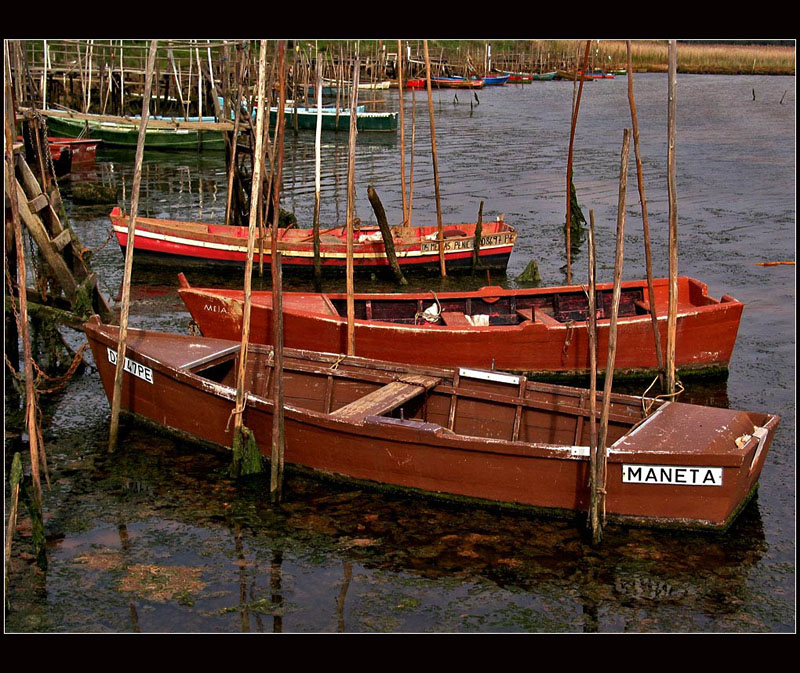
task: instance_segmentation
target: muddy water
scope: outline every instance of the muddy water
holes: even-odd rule
[[[92,368],[46,405],[45,436],[52,481],[45,498],[48,569],[37,569],[30,555],[30,528],[23,519],[14,542],[6,632],[792,632],[795,628],[795,267],[755,264],[795,259],[795,78],[696,76],[678,77],[677,157],[680,272],[703,280],[714,297],[728,293],[747,303],[728,381],[687,384],[686,400],[780,414],[783,418],[763,473],[759,494],[724,536],[609,527],[599,548],[590,546],[580,524],[484,510],[468,510],[289,475],[284,505],[271,506],[263,484],[236,484],[228,476],[229,458],[123,420],[118,452],[106,454],[109,406]],[[434,92],[443,220],[473,222],[483,200],[485,217],[501,213],[521,231],[507,274],[489,279],[512,287],[529,261],[536,260],[544,285],[564,282],[563,212],[572,83],[545,82],[471,92]],[[623,128],[631,126],[625,77],[585,86],[575,140],[574,181],[585,216],[593,209],[597,225],[599,281],[611,280]],[[219,155],[146,154],[140,206],[147,215],[214,222],[225,216],[225,164]],[[637,75],[635,86],[656,275],[667,275],[666,76]],[[392,222],[400,221],[399,136],[358,136],[356,215],[374,222],[365,188],[374,185]],[[185,331],[189,318],[177,296],[173,270],[135,271],[131,326]],[[74,205],[69,180],[62,187],[73,228],[94,254],[93,262],[108,296],[118,296],[123,259],[116,244],[108,244],[108,209]],[[314,134],[287,135],[283,205],[310,227],[314,190]],[[426,98],[417,95],[414,168],[413,223],[436,222]],[[342,222],[346,206],[347,137],[323,134],[322,222]],[[641,217],[633,170],[627,195],[624,277],[644,275]],[[73,177],[115,184],[126,202],[132,185],[133,155],[105,150],[94,173]],[[411,286],[435,289],[480,286],[486,278],[416,278]],[[187,271],[190,282],[235,284],[237,279]],[[586,281],[585,247],[573,259],[574,279]],[[393,288],[388,282],[365,279],[356,288]],[[307,279],[289,277],[286,287],[310,289]],[[398,109],[398,94],[386,92],[386,109]],[[6,454],[20,449],[16,439],[6,437]],[[404,110],[409,126],[413,101],[407,92]],[[332,279],[327,289],[343,288],[342,279]]]

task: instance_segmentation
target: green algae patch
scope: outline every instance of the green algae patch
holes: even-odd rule
[[[192,603],[194,595],[203,589],[207,585],[200,579],[201,573],[200,569],[177,566],[163,566],[138,564],[129,567],[126,574],[122,579],[119,587],[121,591],[133,593],[139,598],[158,602],[166,602],[170,600],[177,600],[182,603]]]

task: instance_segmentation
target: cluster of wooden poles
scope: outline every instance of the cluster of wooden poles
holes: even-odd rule
[[[588,324],[590,359],[590,503],[589,520],[593,543],[600,543],[605,519],[606,473],[607,454],[606,449],[608,419],[617,345],[617,324],[621,290],[624,244],[625,206],[631,130],[624,129],[620,171],[616,235],[616,246],[607,364],[601,413],[599,437],[596,428],[597,335],[594,211],[590,210],[590,223],[588,239],[588,295],[589,301]],[[638,125],[633,90],[633,72],[631,61],[631,42],[627,40],[628,72],[628,93],[631,112],[639,194],[642,207],[648,291],[652,326],[659,370],[665,397],[676,396],[675,354],[676,342],[678,279],[675,149],[675,98],[677,78],[677,49],[675,40],[669,40],[668,129],[669,265],[667,340],[665,363],[656,319],[648,218],[639,147]],[[565,226],[567,239],[567,273],[570,278],[570,214],[571,158],[576,118],[580,97],[580,89],[574,110],[570,143],[570,159],[567,172],[567,217]],[[585,70],[589,52],[588,40],[583,64]]]

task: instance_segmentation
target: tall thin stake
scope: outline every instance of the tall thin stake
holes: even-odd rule
[[[130,288],[134,250],[136,221],[141,183],[142,165],[152,88],[152,78],[157,50],[157,40],[152,40],[150,46],[146,70],[141,119],[137,142],[128,231],[122,289],[119,339],[117,348],[115,378],[112,402],[108,451],[113,452],[116,446],[118,432],[122,382],[124,368],[130,300]]]
[[[579,82],[577,98],[574,105],[571,124],[566,181],[566,221],[565,225],[566,245],[567,269],[567,283],[571,284],[571,194],[573,154],[574,138],[584,79],[582,74]],[[583,70],[584,74],[586,71],[591,41],[587,39],[584,57]]]
[[[436,200],[440,267],[440,272],[443,277],[447,275],[445,262],[443,232],[442,217],[439,184],[438,166],[435,131],[434,110],[433,106],[430,61],[428,49],[428,42],[424,39],[424,50],[426,66],[426,79],[428,98],[428,104],[430,121],[431,143],[434,177],[435,196]]]
[[[347,355],[355,355],[354,301],[353,264],[353,231],[355,188],[355,153],[357,129],[356,116],[358,93],[358,85],[360,66],[360,58],[356,55],[353,70],[353,80],[351,88],[351,105],[350,114],[347,201],[346,232],[346,282],[347,304]]]
[[[675,390],[676,325],[677,315],[677,296],[678,292],[677,283],[678,264],[677,241],[677,213],[675,147],[675,134],[677,67],[677,46],[675,40],[669,40],[668,128],[668,185],[669,207],[669,290],[668,313],[667,351],[666,358],[667,394],[673,394]]]
[[[609,335],[608,353],[604,384],[603,401],[600,423],[600,435],[598,443],[596,471],[594,482],[593,507],[597,509],[597,527],[593,515],[593,542],[598,543],[602,537],[601,514],[603,524],[605,519],[606,477],[606,448],[615,359],[617,346],[617,327],[621,290],[624,249],[625,203],[629,157],[630,131],[625,128],[621,161],[617,222],[616,251]]]
[[[314,277],[317,292],[321,291],[321,267],[319,223],[321,199],[321,141],[322,119],[322,59],[317,48],[316,69],[316,97],[317,113],[315,143],[315,200],[313,226]]]
[[[596,296],[596,259],[594,211],[590,209],[590,226],[588,234],[588,283],[589,287],[588,300],[588,334],[590,373],[589,407],[590,429],[589,435],[590,459],[590,524],[592,531],[600,530],[599,506],[595,487],[598,470],[597,419],[597,319]]]
[[[234,413],[234,434],[242,433],[245,399],[245,379],[248,354],[251,308],[251,296],[252,274],[258,211],[262,185],[263,155],[265,73],[266,69],[266,41],[262,39],[260,47],[256,128],[255,164],[251,190],[247,255],[244,274],[244,300],[242,322],[241,346],[237,374],[236,398]]]
[[[278,46],[278,62],[279,94],[275,152],[275,170],[272,179],[273,201],[273,216],[271,226],[271,257],[273,316],[273,351],[274,355],[273,384],[273,414],[271,460],[270,493],[272,502],[280,502],[282,498],[284,463],[283,348],[282,279],[282,270],[281,255],[278,249],[278,241],[280,205],[280,191],[282,176],[285,125],[284,114],[286,102],[286,81],[285,60],[286,42],[282,40]]]
[[[640,152],[638,124],[633,89],[633,82],[634,78],[632,60],[631,41],[627,40],[628,95],[631,112],[635,156],[639,196],[642,210],[647,282],[649,303],[652,327],[658,367],[663,388],[664,382],[664,359],[658,325],[652,269],[652,262],[647,205]]]
[[[36,415],[36,391],[34,385],[33,360],[29,329],[27,305],[25,252],[20,219],[13,154],[13,142],[16,135],[13,102],[11,90],[11,63],[8,51],[9,47],[7,42],[4,46],[5,51],[4,92],[5,97],[4,116],[5,150],[4,155],[6,182],[5,186],[12,217],[17,264],[16,274],[17,294],[19,305],[19,336],[23,346],[26,398],[26,426],[28,431],[32,481],[36,512],[42,513],[42,492],[40,470],[40,455],[39,436]]]
[[[401,181],[403,216],[403,225],[407,227],[409,218],[406,186],[405,163],[405,130],[404,126],[403,75],[403,69],[402,65],[403,61],[402,41],[398,39],[398,71],[397,75],[399,98],[400,147]]]

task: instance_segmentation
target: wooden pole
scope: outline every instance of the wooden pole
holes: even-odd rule
[[[667,394],[673,394],[675,390],[676,325],[677,317],[677,298],[678,290],[677,285],[678,267],[677,244],[677,209],[676,186],[675,141],[677,46],[675,40],[669,40],[668,115],[668,185],[669,207],[669,283],[667,349],[666,360]]]
[[[426,66],[426,78],[430,124],[432,156],[433,162],[435,195],[436,201],[440,267],[441,276],[446,276],[446,270],[444,250],[443,231],[439,185],[438,166],[435,133],[434,109],[433,107],[430,60],[428,49],[428,42],[424,39],[424,50]]]
[[[574,107],[572,116],[567,166],[566,197],[567,202],[565,231],[566,239],[567,275],[567,283],[571,285],[571,194],[573,154],[574,138],[583,85],[583,74],[579,83],[577,97]],[[587,40],[585,49],[583,69],[584,74],[586,71],[590,46],[590,40]]]
[[[355,190],[355,153],[357,129],[356,116],[360,62],[359,56],[356,54],[353,70],[353,79],[351,87],[351,100],[350,119],[347,196],[346,237],[346,282],[347,304],[347,355],[355,355],[354,303],[353,263],[353,229]]]
[[[590,210],[590,226],[588,234],[588,276],[589,286],[587,326],[588,330],[589,357],[590,367],[589,411],[590,425],[589,437],[590,457],[590,526],[592,531],[601,530],[599,501],[596,495],[596,487],[598,470],[597,417],[597,334],[596,279],[596,255],[594,211]]]
[[[658,325],[652,270],[652,263],[647,205],[640,152],[638,124],[633,89],[633,69],[632,62],[631,41],[627,39],[628,95],[632,120],[632,127],[639,194],[642,211],[647,283],[650,312],[654,341],[660,378],[663,387],[665,383],[664,374],[664,359]]]
[[[237,377],[237,386],[234,428],[237,432],[243,426],[243,417],[245,393],[244,388],[250,326],[252,273],[258,210],[262,187],[263,157],[264,100],[266,61],[266,41],[262,39],[260,49],[258,79],[258,91],[256,129],[255,162],[251,191],[247,254],[244,277],[244,297],[242,323],[241,347]]]
[[[157,50],[157,41],[153,40],[150,44],[146,73],[145,85],[142,103],[142,112],[137,144],[131,200],[131,207],[126,248],[121,301],[120,325],[111,413],[111,417],[108,450],[112,453],[116,446],[118,432],[122,382],[124,367],[130,298],[130,288],[134,250],[136,220],[138,207],[144,147],[149,113],[149,105],[152,88],[152,75],[154,68]]]
[[[376,216],[382,236],[384,242],[385,252],[387,259],[397,282],[401,285],[407,285],[408,283],[404,276],[396,257],[392,233],[383,207],[379,197],[374,188],[370,185],[368,188],[368,197]]]
[[[5,190],[9,203],[13,222],[17,268],[17,294],[19,305],[19,320],[18,329],[23,348],[26,395],[26,425],[28,432],[35,511],[42,513],[42,492],[40,472],[40,449],[36,418],[36,394],[34,383],[32,352],[28,321],[25,254],[20,216],[13,157],[13,143],[16,136],[11,81],[10,62],[7,42],[5,50],[4,93],[5,97],[4,118],[5,148],[4,156],[6,180]]]
[[[313,226],[314,275],[314,281],[317,291],[321,292],[321,280],[322,272],[321,267],[319,223],[321,199],[321,141],[322,119],[322,61],[317,47],[316,70],[316,98],[317,112],[315,142],[315,200]]]
[[[593,502],[592,507],[597,510],[597,526],[593,526],[593,542],[598,544],[602,536],[601,518],[603,524],[605,519],[606,475],[606,448],[615,359],[617,346],[617,326],[621,289],[624,249],[625,202],[629,156],[630,131],[625,128],[621,161],[619,194],[617,220],[616,252],[609,336],[608,353],[604,384],[603,401],[600,423],[600,434],[598,444],[596,470],[592,495]]]
[[[234,175],[236,171],[236,159],[241,108],[241,103],[244,80],[246,70],[244,66],[244,50],[237,47],[237,60],[238,72],[237,95],[235,107],[234,128],[229,155],[228,180],[228,197],[226,206],[225,223],[226,225],[230,224],[230,216],[233,198],[233,189]]]
[[[479,206],[478,217],[475,231],[473,247],[472,268],[473,274],[481,267],[480,256],[480,245],[482,234],[482,218],[484,202],[482,200]]]
[[[284,464],[284,418],[283,355],[282,273],[281,255],[278,249],[278,242],[281,186],[285,128],[284,113],[286,102],[286,74],[285,61],[286,41],[280,41],[278,47],[278,64],[279,92],[275,152],[275,169],[272,177],[273,203],[273,216],[271,226],[271,259],[273,318],[273,349],[274,357],[273,380],[273,415],[271,457],[270,496],[273,503],[282,501]]]
[[[406,187],[405,164],[405,131],[404,127],[403,74],[402,61],[403,63],[402,45],[402,41],[398,39],[398,70],[397,74],[399,97],[400,146],[401,180],[403,215],[403,225],[407,227],[409,218]]]

